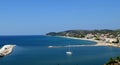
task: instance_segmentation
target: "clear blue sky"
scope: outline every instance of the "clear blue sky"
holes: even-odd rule
[[[33,35],[44,34],[48,32],[55,31],[55,32],[60,31],[75,29],[120,29],[120,0],[0,0],[0,35]]]

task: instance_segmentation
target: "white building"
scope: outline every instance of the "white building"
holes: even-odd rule
[[[117,39],[115,38],[107,38],[106,37],[105,42],[110,43],[117,42]]]

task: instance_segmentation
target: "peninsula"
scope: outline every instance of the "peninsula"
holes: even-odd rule
[[[13,51],[13,48],[17,45],[4,45],[0,50],[0,57],[1,57],[5,56],[9,54]]]

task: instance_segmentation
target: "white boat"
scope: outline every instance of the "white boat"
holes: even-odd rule
[[[69,51],[66,52],[67,55],[72,55],[72,52],[70,50],[70,44],[69,46]]]
[[[6,56],[7,55],[11,53],[16,45],[4,45],[0,50],[0,57]]]
[[[52,48],[54,46],[48,46],[48,48]]]
[[[68,55],[72,55],[72,52],[69,51],[65,53]]]

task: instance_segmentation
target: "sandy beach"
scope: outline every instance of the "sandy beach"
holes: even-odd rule
[[[116,47],[120,47],[119,45],[111,43],[107,43],[103,41],[102,41],[91,39],[82,38],[70,37],[61,36],[61,37],[73,39],[84,40],[96,42],[98,44],[92,45],[83,45],[86,46],[109,46]]]

